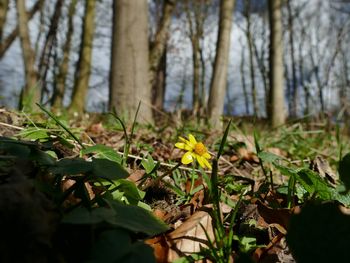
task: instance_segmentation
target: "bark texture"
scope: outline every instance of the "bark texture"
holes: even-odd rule
[[[162,59],[164,55],[168,38],[168,34],[171,22],[173,12],[175,8],[176,2],[175,0],[164,0],[162,16],[159,23],[159,26],[154,39],[151,46],[149,55],[150,71],[150,78],[152,85],[157,77],[157,72]]]
[[[234,4],[235,6],[235,0],[221,0],[220,6],[220,10],[219,27],[216,53],[212,79],[210,89],[209,101],[208,102],[209,120],[214,128],[222,128],[222,123],[220,119],[223,113],[225,96],[226,94],[227,79],[228,63],[230,43],[230,39],[232,23]]]
[[[59,66],[58,73],[56,79],[54,92],[52,104],[54,108],[61,108],[63,105],[63,101],[65,90],[65,86],[66,78],[68,73],[69,65],[69,58],[71,46],[72,36],[73,36],[74,28],[73,20],[78,0],[72,0],[69,7],[68,14],[67,36],[66,41],[63,47],[63,57],[61,62]]]
[[[96,1],[86,0],[85,9],[85,13],[83,21],[82,39],[79,58],[75,75],[75,79],[71,103],[68,110],[80,113],[84,111],[85,107],[85,102],[88,90],[90,76],[91,74],[91,67],[92,51],[94,35],[95,27],[95,9]]]
[[[3,30],[5,23],[8,9],[9,1],[10,0],[0,0],[0,44],[2,41]]]
[[[0,40],[0,60],[12,44],[16,38],[19,34],[19,27],[17,24],[17,26],[4,40],[3,38],[1,42]],[[37,11],[39,11],[43,3],[43,0],[38,0],[28,12],[26,12],[28,21],[35,15]]]
[[[34,51],[31,46],[30,37],[28,27],[28,19],[24,0],[16,0],[18,27],[23,59],[25,74],[25,85],[21,95],[20,104],[20,108],[23,108],[29,111],[34,110],[36,106],[35,103],[40,102],[40,97],[41,93],[38,85],[37,72],[35,66],[35,55]]]
[[[269,0],[269,13],[270,35],[269,58],[269,69],[270,67],[269,75],[270,79],[269,110],[269,118],[273,128],[281,125],[285,123],[285,109],[284,86],[284,82],[283,49],[283,38],[281,14],[281,10],[282,0]]]
[[[110,80],[110,102],[109,106],[111,110],[115,109],[118,115],[125,118],[126,122],[132,122],[137,110],[139,102],[142,102],[137,121],[143,123],[152,122],[151,84],[149,78],[149,57],[148,34],[148,0],[142,0],[133,1],[127,0],[115,0],[113,4],[113,27],[112,48]]]

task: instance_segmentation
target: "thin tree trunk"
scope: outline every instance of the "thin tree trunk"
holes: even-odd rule
[[[20,107],[30,111],[35,109],[35,103],[40,102],[40,90],[38,86],[37,72],[35,68],[35,55],[33,50],[31,46],[30,38],[28,26],[28,21],[26,9],[24,0],[16,0],[18,22],[19,34],[21,45],[24,67],[25,71],[25,85],[21,96],[20,103]]]
[[[154,106],[155,106],[157,110],[163,110],[164,104],[165,95],[166,81],[166,68],[167,54],[166,49],[165,49],[159,65],[159,70],[158,68],[156,78],[153,82],[153,88],[152,86],[153,95],[152,102]],[[154,112],[155,117],[156,116],[160,115],[155,112]]]
[[[222,128],[222,123],[220,120],[221,116],[223,113],[226,90],[227,82],[227,76],[229,56],[230,43],[230,39],[233,15],[233,12],[235,4],[235,0],[221,0],[220,7],[219,27],[218,34],[216,54],[215,58],[215,62],[212,79],[210,87],[210,94],[208,104],[209,116],[210,122],[214,128]]]
[[[51,55],[52,49],[54,45],[56,40],[57,30],[61,13],[62,7],[64,3],[64,0],[57,0],[56,3],[55,7],[54,12],[51,18],[49,30],[48,30],[40,58],[39,63],[39,65],[38,69],[41,81],[42,87],[42,98],[43,96],[45,91],[47,91],[46,82],[46,78],[49,67],[49,62]]]
[[[176,4],[176,0],[164,0],[163,7],[163,12],[155,38],[151,45],[149,56],[150,70],[150,79],[152,86],[157,76],[157,72],[159,68],[159,65],[164,55],[168,38],[168,34],[171,22],[173,12],[174,12]]]
[[[72,0],[69,6],[68,14],[67,31],[67,38],[64,44],[63,49],[63,57],[62,61],[59,66],[57,75],[56,79],[54,92],[52,100],[52,104],[54,108],[59,108],[63,107],[63,101],[65,90],[65,85],[68,72],[69,68],[69,58],[71,46],[72,38],[74,31],[74,26],[73,22],[74,16],[76,9],[76,7],[78,0]]]
[[[257,116],[259,115],[259,110],[257,98],[257,92],[255,82],[255,69],[254,64],[253,43],[253,37],[251,33],[251,20],[250,13],[251,5],[250,0],[246,0],[244,2],[244,6],[245,10],[244,12],[246,19],[247,23],[247,27],[245,32],[247,40],[249,53],[250,73],[251,85],[253,108],[254,115]]]
[[[110,102],[109,106],[110,110],[116,109],[118,114],[128,122],[132,122],[137,110],[139,104],[141,101],[141,107],[138,116],[138,121],[142,123],[153,122],[152,111],[151,106],[152,102],[151,91],[151,84],[149,80],[149,58],[148,35],[148,0],[142,0],[135,1],[125,0],[115,0],[113,3],[113,25],[112,48],[110,78]]]
[[[201,48],[200,47],[199,51],[201,66],[202,72],[201,76],[200,91],[200,107],[199,105],[200,110],[199,114],[202,116],[206,116],[207,112],[204,110],[206,109],[205,105],[207,105],[207,98],[205,82],[206,72],[206,67],[204,58],[203,49]]]
[[[263,28],[260,38],[261,42],[261,45],[259,49],[261,53],[259,56],[259,53],[258,48],[255,42],[253,40],[253,47],[255,58],[257,62],[259,71],[262,77],[263,81],[265,100],[265,111],[267,116],[269,113],[269,79],[268,74],[269,76],[268,70],[265,65],[266,58],[265,57],[265,46],[267,38],[266,33],[265,25],[265,21],[264,19]]]
[[[270,115],[269,115],[272,127],[276,127],[285,123],[285,100],[284,95],[283,62],[283,49],[282,45],[283,41],[282,30],[282,23],[281,10],[282,0],[268,0],[269,8],[270,34],[269,65],[270,69],[269,73],[270,79]]]
[[[71,103],[69,107],[69,111],[75,111],[79,113],[83,112],[85,108],[85,102],[88,90],[90,76],[91,74],[91,66],[92,52],[93,42],[95,27],[95,9],[96,1],[86,0],[85,9],[85,13],[83,23],[82,35],[82,39],[79,58],[75,75],[75,81],[73,90],[72,99]]]
[[[244,99],[245,103],[245,107],[246,115],[249,115],[249,102],[247,88],[245,77],[244,67],[245,63],[244,49],[242,49],[241,58],[240,69],[241,75],[241,79],[243,91]]]
[[[0,59],[2,58],[8,49],[12,44],[16,38],[19,34],[19,27],[18,24],[14,30],[4,39],[0,43]],[[38,0],[33,6],[29,12],[26,12],[27,20],[29,21],[41,7],[43,3],[43,0]]]
[[[288,29],[289,33],[290,51],[291,59],[292,79],[292,83],[291,88],[292,86],[291,92],[291,102],[292,100],[290,111],[292,117],[296,117],[298,109],[297,108],[297,92],[298,94],[297,85],[296,66],[295,57],[294,36],[294,20],[291,7],[291,0],[287,0],[288,20]]]
[[[2,42],[3,30],[5,23],[7,15],[8,8],[9,2],[9,0],[0,0],[0,43]]]

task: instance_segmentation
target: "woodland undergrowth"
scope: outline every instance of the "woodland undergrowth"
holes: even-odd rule
[[[41,113],[12,112],[0,108],[0,225],[2,233],[0,240],[0,262],[140,262],[198,262],[346,262],[350,260],[346,250],[350,240],[350,153],[349,139],[340,123],[330,124],[326,121],[315,121],[310,118],[292,122],[273,130],[261,121],[227,118],[223,131],[216,131],[196,120],[174,121],[175,116],[167,115],[157,126],[137,124],[137,118],[132,122],[126,122],[113,113],[103,115],[93,114],[76,117],[55,114],[40,106]]]

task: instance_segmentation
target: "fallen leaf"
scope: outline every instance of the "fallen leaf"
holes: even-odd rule
[[[213,240],[214,239],[214,235],[212,227],[212,220],[210,216],[207,212],[203,211],[196,211],[193,215],[188,218],[185,222],[172,232],[167,235],[167,240],[170,245],[170,248],[168,256],[168,262],[171,262],[180,257],[194,253],[201,251],[201,247],[207,247],[208,242],[206,237],[205,232],[206,231],[210,239]],[[201,225],[204,227],[204,231]]]

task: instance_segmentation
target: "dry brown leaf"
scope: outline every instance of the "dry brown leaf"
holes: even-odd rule
[[[151,239],[146,240],[145,243],[151,246],[153,249],[156,260],[157,263],[167,263],[168,261],[168,256],[169,248],[168,244],[164,235],[160,235]]]
[[[207,238],[203,229],[201,226],[202,225],[212,241],[214,237],[212,226],[212,220],[210,216],[207,212],[201,211],[197,211],[176,229],[172,232],[167,235],[167,240],[170,245],[170,248],[168,256],[168,262],[172,262],[176,259],[185,255],[189,255],[200,251],[202,247],[207,247]]]
[[[135,183],[137,185],[139,184],[140,180],[145,174],[145,170],[131,170],[130,168],[129,173],[130,174],[126,179],[128,180]]]

